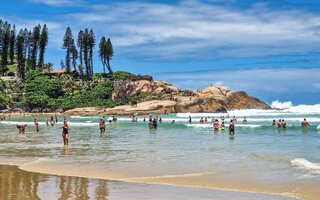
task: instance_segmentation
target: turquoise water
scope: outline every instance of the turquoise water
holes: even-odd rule
[[[45,127],[45,117],[38,116],[37,119],[40,123],[40,132],[36,133],[32,118],[12,118],[0,123],[0,160],[5,164],[19,164],[24,170],[57,174],[99,178],[134,182],[157,183],[209,188],[222,188],[226,189],[296,195],[311,199],[320,194],[316,186],[320,184],[320,132],[319,128],[320,120],[318,110],[306,111],[293,108],[288,110],[278,111],[245,110],[229,112],[230,116],[236,115],[238,120],[234,137],[230,137],[227,130],[214,132],[211,123],[199,124],[199,117],[212,116],[216,118],[227,114],[182,114],[162,115],[163,123],[159,124],[157,130],[149,130],[147,122],[142,121],[143,116],[138,116],[138,123],[132,123],[129,116],[118,116],[118,123],[107,123],[106,133],[101,136],[99,130],[98,124],[100,116],[66,116],[71,129],[70,134],[69,147],[63,147],[60,125]],[[287,129],[280,129],[271,126],[272,119],[286,119]],[[28,124],[25,135],[19,135],[15,124],[23,121]],[[302,129],[300,124],[305,116],[312,126]],[[249,121],[246,125],[241,122],[245,115]],[[188,115],[192,115],[193,123],[188,124]],[[176,124],[170,124],[174,118]],[[225,118],[226,125],[229,119]]]

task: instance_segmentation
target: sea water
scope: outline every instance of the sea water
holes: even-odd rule
[[[5,164],[15,164],[24,170],[52,174],[74,176],[131,182],[185,186],[199,188],[214,188],[239,191],[259,192],[301,197],[305,199],[320,199],[320,192],[318,188],[320,181],[320,158],[319,154],[320,146],[320,106],[298,106],[283,110],[240,110],[228,112],[230,118],[224,113],[182,113],[166,115],[158,115],[163,119],[156,130],[148,128],[148,122],[143,122],[143,116],[138,116],[138,122],[132,123],[130,116],[117,116],[117,123],[106,123],[106,133],[100,136],[99,123],[100,116],[66,116],[70,129],[69,147],[64,147],[61,136],[61,125],[62,117],[58,117],[59,122],[53,126],[46,127],[45,116],[37,116],[40,126],[40,132],[36,132],[32,117],[16,117],[0,122],[0,163]],[[233,116],[237,117],[235,136],[229,136],[228,127],[223,131],[214,132],[211,119],[220,119],[220,116],[225,116],[226,127]],[[288,125],[286,129],[270,126],[273,120],[284,119]],[[20,122],[27,123],[26,134],[19,134],[16,126]],[[305,117],[311,125],[305,128],[301,128],[301,122]],[[199,123],[200,117],[208,117],[208,123]],[[248,123],[242,123],[243,117],[247,117]],[[190,115],[193,123],[187,123]],[[175,123],[171,124],[174,119]]]

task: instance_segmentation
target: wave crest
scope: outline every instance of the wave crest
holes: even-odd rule
[[[305,169],[314,170],[320,170],[320,163],[313,163],[303,158],[296,158],[292,160],[291,161],[291,165],[301,168]]]

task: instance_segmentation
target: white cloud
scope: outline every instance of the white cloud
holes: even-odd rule
[[[319,51],[320,35],[320,14],[297,9],[293,10],[279,10],[271,9],[262,4],[256,4],[246,9],[239,9],[232,7],[233,3],[223,4],[216,4],[216,2],[233,2],[228,0],[214,0],[209,3],[198,0],[185,0],[174,4],[156,3],[151,3],[140,1],[116,2],[96,4],[86,4],[85,8],[65,14],[52,15],[46,23],[57,24],[60,28],[49,29],[50,33],[51,48],[59,49],[66,26],[71,26],[75,37],[79,30],[87,27],[95,30],[97,43],[102,35],[112,38],[117,55],[124,55],[131,58],[151,61],[162,60],[177,60],[192,59],[207,60],[224,57],[256,57],[278,55],[291,55],[304,54]],[[55,6],[70,6],[85,2],[83,0],[30,0],[34,2]],[[37,20],[28,20],[32,22]]]
[[[319,84],[317,81],[320,76],[320,69],[316,68],[305,69],[301,68],[296,69],[282,68],[278,68],[274,69],[257,69],[235,70],[231,70],[203,71],[199,71],[175,73],[163,73],[156,76],[155,78],[167,81],[185,89],[198,89],[207,87],[212,83],[219,86],[221,82],[232,90],[240,90],[249,92],[249,94],[262,95],[262,96],[266,95],[272,97],[275,99],[279,96],[290,94],[297,95],[297,98],[305,98],[298,95],[303,94],[319,94],[320,90]]]
[[[272,10],[264,5],[257,5],[245,10],[240,10],[227,6],[219,6],[215,4],[209,4],[199,1],[181,1],[180,3],[174,4],[163,4],[157,3],[135,2],[116,3],[96,5],[91,6],[88,12],[71,13],[65,17],[66,21],[74,24],[74,19],[77,19],[75,25],[82,26],[89,24],[101,34],[111,35],[115,44],[119,47],[125,49],[127,53],[131,53],[136,54],[138,48],[139,57],[148,57],[165,59],[184,58],[195,58],[200,56],[204,56],[212,58],[218,57],[251,56],[267,56],[271,55],[304,53],[308,51],[313,51],[319,47],[320,37],[320,14],[308,13],[306,11],[294,10]]]
[[[39,3],[51,6],[72,6],[70,5],[74,6],[84,3],[84,0],[28,0],[31,2],[35,3]]]

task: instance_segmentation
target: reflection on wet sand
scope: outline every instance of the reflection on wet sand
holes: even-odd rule
[[[19,167],[8,166],[4,166],[0,165],[0,199],[49,199],[47,198],[63,200],[72,199],[82,200],[89,199],[89,197],[93,197],[93,199],[104,199],[106,200],[109,194],[107,186],[107,181],[95,180],[91,180],[89,185],[89,179],[75,177],[53,176],[49,176],[42,174],[25,172],[17,168]],[[50,191],[40,191],[44,188]],[[91,192],[89,195],[89,189]]]

